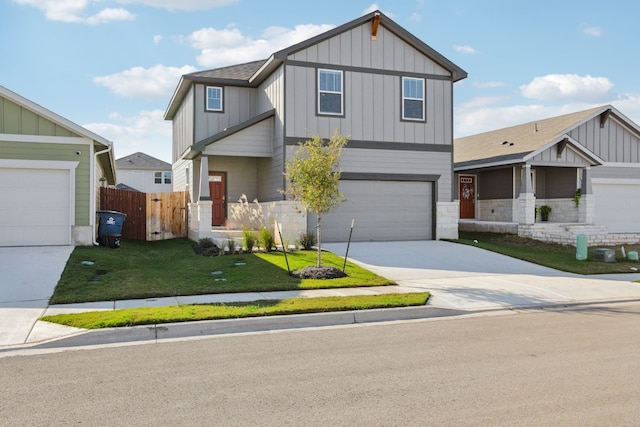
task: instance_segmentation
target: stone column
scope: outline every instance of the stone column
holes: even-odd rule
[[[591,171],[590,167],[585,167],[582,172],[581,197],[579,202],[578,211],[578,222],[580,223],[593,224],[595,220],[595,204],[596,202],[595,197],[592,193],[591,178]]]
[[[517,210],[518,214],[516,219],[519,224],[531,225],[535,223],[535,196],[533,192],[533,187],[531,179],[531,165],[527,164],[522,167],[521,190],[517,202]]]

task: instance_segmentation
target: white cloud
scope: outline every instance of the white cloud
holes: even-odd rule
[[[212,68],[241,63],[267,58],[272,53],[332,29],[333,25],[318,25],[309,24],[305,25],[298,25],[292,29],[280,27],[268,27],[259,39],[253,39],[244,35],[236,28],[227,28],[220,30],[213,28],[204,28],[192,33],[186,38],[192,47],[201,51],[197,58],[198,63],[203,67]]]
[[[599,37],[603,35],[603,31],[601,27],[596,26],[584,25],[582,28],[582,32],[588,36],[593,37]]]
[[[607,98],[613,85],[606,77],[593,77],[589,75],[583,76],[572,74],[550,74],[545,76],[535,78],[528,84],[520,86],[521,94],[527,98],[545,101],[567,100],[580,101],[597,101]]]
[[[107,8],[85,19],[85,22],[88,24],[93,25],[105,23],[112,21],[134,20],[136,18],[131,13],[126,10],[121,8],[115,9],[111,8]]]
[[[134,20],[135,16],[126,10],[121,8],[106,8],[94,14],[87,15],[86,11],[92,4],[100,2],[93,0],[13,0],[19,4],[26,5],[38,8],[44,12],[47,19],[54,21],[73,23],[83,23],[93,25],[114,21],[130,20]]]
[[[454,45],[453,48],[458,52],[466,54],[477,54],[478,52],[473,47],[466,45]]]
[[[100,135],[114,143],[114,151],[117,159],[138,152],[143,152],[157,158],[170,163],[172,162],[172,127],[171,122],[163,119],[164,111],[159,110],[141,111],[138,115],[131,117],[125,117],[115,112],[108,115],[111,122],[103,123],[90,123],[82,126]]]
[[[153,41],[156,45],[160,43],[162,41],[163,37],[163,36],[158,34],[153,37]]]
[[[166,100],[170,99],[181,76],[188,73],[195,72],[196,68],[186,65],[182,67],[170,67],[162,65],[156,65],[150,68],[135,67],[110,75],[96,77],[93,79],[94,83],[107,87],[114,93],[120,96],[131,98],[140,98]]]
[[[422,20],[422,16],[420,13],[416,12],[414,12],[409,18],[409,20],[416,22],[421,22]]]
[[[474,87],[482,89],[503,87],[505,85],[504,82],[494,81],[487,81],[485,82],[474,82],[473,85]]]
[[[363,10],[362,15],[366,15],[373,12],[377,10],[379,10],[379,5],[376,3],[374,3],[370,5],[370,6]]]
[[[177,10],[190,11],[211,9],[225,6],[237,3],[240,0],[118,0],[119,3],[126,4],[141,4],[145,6],[167,9],[168,10]]]

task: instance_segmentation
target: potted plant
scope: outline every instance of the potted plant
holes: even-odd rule
[[[549,215],[552,209],[550,206],[546,205],[543,205],[539,207],[539,210],[542,222],[543,221],[548,221],[549,217]]]

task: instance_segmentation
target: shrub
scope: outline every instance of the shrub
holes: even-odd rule
[[[247,227],[243,228],[243,233],[244,245],[247,252],[251,253],[256,243],[256,237],[255,232],[251,229]]]
[[[275,240],[272,232],[266,227],[262,227],[260,231],[259,240],[261,245],[266,252],[270,252],[275,246]]]
[[[301,233],[300,237],[299,238],[299,245],[305,250],[311,250],[313,246],[315,246],[316,242],[316,238],[314,233],[312,232],[308,232],[306,233]]]
[[[206,256],[216,256],[221,254],[222,252],[221,248],[218,247],[211,238],[201,238],[198,242],[193,248],[194,252],[199,255]]]

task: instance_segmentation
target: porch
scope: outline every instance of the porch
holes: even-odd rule
[[[634,244],[640,241],[640,233],[609,233],[606,226],[585,223],[549,222],[539,222],[531,224],[522,224],[506,221],[485,221],[473,219],[459,219],[459,231],[470,231],[515,234],[521,237],[526,237],[545,242],[576,246],[577,236],[581,234],[587,236],[587,246],[614,246],[626,244]]]

